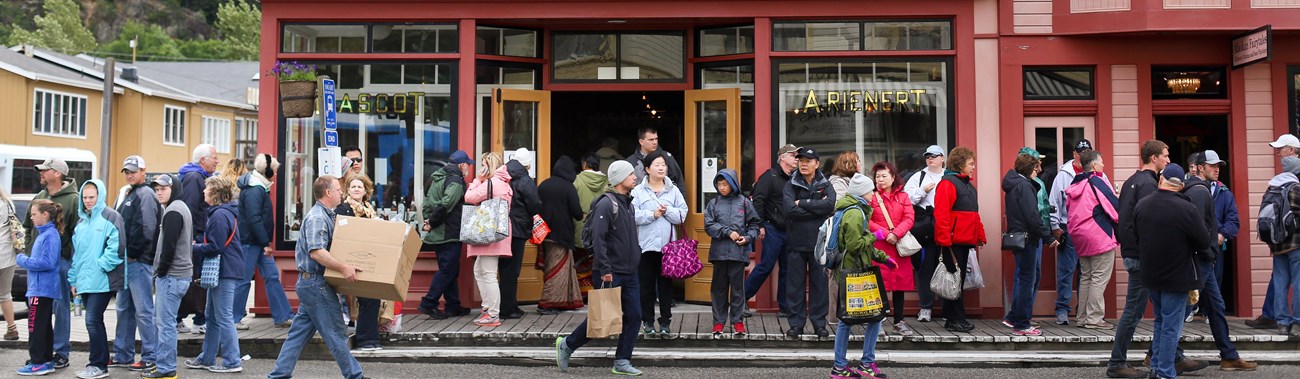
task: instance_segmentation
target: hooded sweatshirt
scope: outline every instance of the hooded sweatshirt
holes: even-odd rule
[[[1268,244],[1270,251],[1273,255],[1286,254],[1300,247],[1300,233],[1289,233],[1289,234],[1284,242],[1280,244]],[[1283,172],[1270,179],[1268,183],[1268,187],[1281,187],[1288,183],[1300,182],[1300,177],[1293,173],[1287,172]],[[1293,210],[1300,210],[1300,185],[1291,186],[1289,193],[1284,194],[1287,202]]]
[[[206,259],[221,256],[219,279],[246,280],[244,263],[239,234],[235,229],[238,225],[238,205],[233,201],[208,208],[208,224],[205,230],[203,238],[193,244],[193,255]]]
[[[61,237],[56,227],[56,223],[52,220],[44,225],[37,227],[37,233],[31,246],[32,255],[21,254],[17,255],[17,264],[27,270],[27,289],[26,294],[27,298],[38,297],[44,297],[59,300],[63,299],[60,282],[59,263],[61,248]]]
[[[181,178],[181,194],[179,199],[190,207],[190,211],[194,219],[194,236],[195,240],[202,238],[206,225],[209,205],[204,201],[203,192],[206,186],[206,179],[212,175],[196,163],[190,162],[180,168],[178,174]]]
[[[633,206],[635,210],[635,219],[637,226],[637,235],[642,252],[661,251],[666,244],[674,239],[675,231],[675,225],[680,225],[685,221],[687,206],[680,192],[669,177],[665,176],[662,189],[657,192],[652,189],[649,182],[650,178],[646,176],[631,192]],[[666,210],[661,217],[655,218],[654,213],[661,205],[666,206]]]
[[[83,192],[88,185],[94,185],[100,190],[95,205],[90,209],[85,209],[84,204],[78,202],[78,211],[81,221],[76,225],[73,240],[75,252],[68,276],[69,284],[77,288],[77,293],[106,293],[112,290],[110,282],[109,273],[120,266],[124,262],[120,255],[121,244],[119,230],[105,215],[107,210],[104,198],[104,184],[96,178],[81,185]]]
[[[866,268],[874,266],[875,262],[883,262],[890,258],[884,252],[874,247],[877,237],[874,231],[868,231],[868,220],[872,217],[873,209],[867,200],[859,196],[845,195],[835,203],[835,211],[847,210],[842,213],[837,235],[838,241],[838,247],[844,251],[840,268]],[[843,282],[847,270],[836,270],[835,277],[838,283]],[[848,208],[859,208],[860,212]]]
[[[532,235],[533,223],[532,216],[541,213],[542,203],[539,197],[536,184],[533,178],[529,176],[529,171],[515,159],[504,164],[510,176],[510,184],[513,194],[509,214],[512,225],[512,237],[517,238],[528,238]]]
[[[274,219],[271,200],[269,194],[269,189],[271,182],[260,173],[254,171],[241,176],[237,182],[239,193],[238,209],[239,239],[243,244],[258,247],[264,247],[269,245],[274,232]]]
[[[1074,181],[1074,177],[1082,170],[1075,165],[1075,160],[1071,159],[1063,164],[1059,169],[1053,181],[1049,195],[1049,201],[1051,205],[1056,207],[1056,212],[1050,215],[1050,222],[1049,229],[1058,229],[1067,230],[1068,214],[1065,193],[1065,189],[1071,185]]]
[[[491,198],[498,198],[503,199],[508,203],[512,203],[513,192],[510,186],[511,178],[506,165],[502,165],[493,171],[488,181],[474,181],[469,187],[464,197],[465,203],[477,205]],[[512,254],[510,237],[500,241],[485,245],[467,245],[467,255],[471,257],[484,256],[510,257]],[[491,183],[491,194],[488,193],[489,189],[488,183]]]
[[[1203,223],[1211,238],[1211,240],[1217,242],[1217,235],[1219,228],[1218,219],[1213,208],[1215,204],[1211,194],[1210,183],[1197,176],[1192,175],[1184,181],[1184,186],[1180,193],[1186,195],[1193,205],[1195,205]],[[1212,265],[1218,253],[1217,243],[1208,249],[1197,252],[1196,256],[1204,261],[1208,261]]]
[[[762,221],[757,211],[749,200],[739,194],[739,186],[736,172],[731,169],[723,169],[713,178],[713,182],[724,181],[732,188],[728,195],[714,198],[706,205],[704,215],[706,232],[712,239],[708,261],[734,261],[743,262],[747,261],[757,242]],[[747,239],[747,244],[737,245],[729,236],[733,231]]]
[[[566,249],[573,249],[575,241],[575,222],[584,216],[577,189],[573,184],[576,176],[576,170],[575,163],[567,156],[561,156],[552,167],[552,176],[541,183],[538,189],[539,199],[546,205],[539,214],[551,230],[545,240],[562,246]]]
[[[582,248],[581,232],[584,228],[586,216],[590,212],[592,204],[597,198],[607,191],[610,185],[608,178],[604,173],[599,171],[586,170],[578,173],[573,183],[578,195],[578,201],[582,210],[583,218],[576,222],[574,228],[574,241],[575,247]]]
[[[74,246],[72,239],[74,233],[73,229],[78,225],[80,218],[80,212],[75,211],[81,204],[78,185],[75,179],[67,178],[60,190],[52,195],[48,193],[48,189],[43,188],[38,194],[34,196],[33,200],[47,199],[61,205],[63,210],[65,230],[60,234],[61,240],[61,250],[60,255],[61,259],[71,261],[73,256]],[[20,217],[29,237],[29,243],[37,233],[29,217]]]
[[[1105,177],[1095,172],[1085,172],[1074,177],[1074,181],[1066,190],[1067,203],[1069,207],[1067,224],[1073,246],[1080,257],[1096,256],[1112,250],[1118,247],[1117,237],[1118,219],[1118,200]]]
[[[609,166],[615,161],[625,159],[625,157],[620,154],[614,149],[610,147],[603,147],[595,152],[599,160],[601,172],[607,171]]]
[[[1041,242],[1052,239],[1050,231],[1044,223],[1038,207],[1038,197],[1033,184],[1029,179],[1014,170],[1008,170],[1002,181],[1002,189],[1005,194],[1006,233],[1026,232],[1030,238],[1026,242],[1026,247],[1035,246]]]
[[[463,205],[466,188],[463,174],[458,165],[449,164],[432,173],[432,180],[422,206],[422,214],[432,229],[423,237],[423,242],[431,244],[441,244],[459,241]]]
[[[154,264],[155,277],[162,277],[193,278],[193,265],[192,242],[189,236],[193,236],[192,225],[192,218],[189,212],[189,208],[183,201],[173,199],[165,209],[161,224]]]

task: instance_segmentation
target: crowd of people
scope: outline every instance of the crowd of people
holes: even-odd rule
[[[362,169],[362,151],[349,147],[344,177],[320,176],[312,185],[315,202],[302,221],[295,252],[299,307],[291,310],[271,254],[274,231],[269,191],[280,164],[272,155],[257,155],[250,167],[234,159],[218,174],[216,149],[202,144],[179,173],[146,178],[144,158],[130,155],[121,166],[127,183],[113,208],[106,205],[102,180],[75,183],[64,162],[53,158],[37,166],[44,189],[35,197],[23,229],[29,241],[0,242],[0,281],[10,283],[14,264],[29,270],[30,361],[17,373],[40,376],[68,366],[70,312],[84,308],[91,355],[79,378],[106,378],[110,366],[140,371],[145,378],[176,378],[176,334],[189,330],[205,335],[200,355],[182,362],[187,368],[223,373],[242,371],[237,330],[246,329],[247,296],[254,273],[262,273],[274,326],[290,328],[270,378],[290,378],[302,348],[318,331],[346,378],[362,378],[362,369],[348,349],[348,322],[356,326],[353,344],[362,350],[380,350],[381,310],[393,305],[378,299],[341,297],[322,277],[328,267],[353,282],[359,270],[329,255],[336,216],[375,218],[375,185]],[[925,167],[905,175],[887,160],[866,165],[854,151],[837,154],[828,176],[821,171],[822,157],[815,148],[786,145],[776,151],[774,166],[759,175],[748,197],[737,172],[724,168],[711,179],[717,194],[701,209],[710,247],[713,335],[745,336],[746,303],[780,266],[776,283],[779,317],[786,319],[786,335],[828,337],[835,326],[832,378],[886,377],[875,361],[875,337],[883,328],[904,337],[916,333],[908,322],[935,322],[940,315],[947,331],[971,333],[961,293],[937,290],[940,269],[964,283],[988,238],[973,177],[977,158],[971,148],[930,146],[924,151]],[[1048,185],[1043,179],[1042,153],[1021,147],[1001,182],[1006,218],[1000,242],[1014,260],[1010,305],[1001,321],[1015,337],[1043,335],[1033,314],[1045,246],[1056,252],[1055,324],[1116,331],[1107,377],[1173,377],[1208,365],[1185,357],[1177,346],[1183,323],[1204,317],[1210,325],[1224,370],[1254,370],[1257,364],[1242,359],[1229,338],[1221,289],[1223,258],[1240,225],[1235,198],[1217,178],[1225,162],[1213,149],[1192,154],[1186,168],[1170,162],[1167,144],[1153,139],[1140,144],[1141,167],[1117,189],[1106,176],[1104,156],[1084,138]],[[423,241],[434,248],[440,267],[417,309],[435,320],[467,315],[458,286],[462,253],[474,259],[472,274],[482,302],[474,324],[487,329],[524,316],[516,297],[523,252],[538,218],[551,230],[541,242],[537,268],[545,273],[538,313],[548,315],[583,308],[587,288],[621,287],[622,326],[612,372],[640,376],[631,359],[638,336],[672,336],[673,286],[661,267],[668,243],[684,237],[688,207],[676,158],[659,147],[656,129],[638,131],[639,148],[625,159],[609,159],[609,152],[557,158],[550,177],[538,185],[530,176],[534,153],[520,148],[507,160],[493,152],[475,157],[457,150],[432,174],[421,210]],[[1300,260],[1290,253],[1300,246],[1294,223],[1281,222],[1281,239],[1264,238],[1274,254],[1274,274],[1262,316],[1247,324],[1299,335]],[[1270,213],[1283,220],[1300,207],[1300,139],[1285,134],[1273,143],[1285,170],[1270,182]],[[845,319],[843,284],[849,269],[878,269],[888,307],[880,320]],[[463,205],[484,205],[496,199],[509,205],[506,237],[487,243],[462,242]],[[1155,335],[1145,371],[1129,364],[1126,351],[1149,301],[1155,307]],[[1117,253],[1129,275],[1128,294],[1118,325],[1105,322],[1104,290],[1112,276]],[[572,353],[590,341],[586,322],[555,342],[557,365],[566,370]],[[827,219],[834,220],[833,244],[843,257],[827,266],[818,254]],[[855,324],[865,324],[867,338],[856,366],[846,358],[849,337]],[[111,352],[102,315],[115,295],[118,324]],[[8,291],[1,291],[9,339],[18,339]],[[915,292],[921,309],[909,316],[903,306],[907,292]],[[14,212],[6,197],[0,204],[0,221]],[[747,278],[744,270],[755,252],[762,256]],[[1078,274],[1077,309],[1071,309]],[[183,320],[194,314],[192,329]]]

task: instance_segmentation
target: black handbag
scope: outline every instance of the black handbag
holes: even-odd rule
[[[1021,250],[1025,249],[1028,236],[1028,232],[1010,232],[1002,234],[1002,250]]]

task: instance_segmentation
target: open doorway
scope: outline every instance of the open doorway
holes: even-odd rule
[[[673,154],[681,166],[685,146],[683,125],[684,93],[677,92],[552,92],[551,158],[556,159],[562,155],[568,155],[576,161],[586,154],[598,151],[608,142],[619,157],[626,157],[638,148],[636,131],[644,126],[657,128],[661,148]]]

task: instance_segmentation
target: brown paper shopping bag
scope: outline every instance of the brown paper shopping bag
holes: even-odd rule
[[[594,289],[589,293],[587,328],[587,334],[589,338],[603,338],[620,334],[623,327],[621,299],[621,287],[610,287],[612,288]]]

